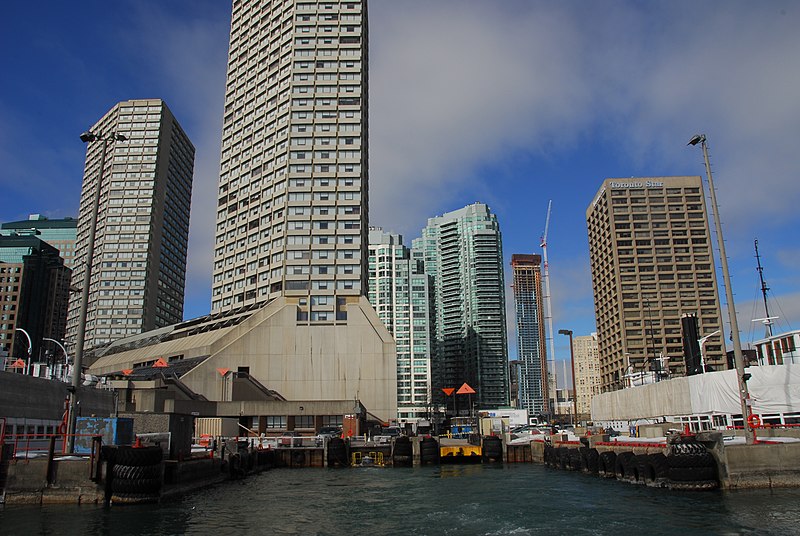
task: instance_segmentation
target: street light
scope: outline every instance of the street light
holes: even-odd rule
[[[88,143],[98,141],[102,142],[102,146],[99,170],[93,194],[92,211],[87,240],[87,248],[84,260],[84,268],[79,315],[75,345],[75,355],[72,373],[69,402],[68,425],[68,452],[73,452],[74,446],[75,419],[78,400],[78,391],[81,381],[81,374],[88,306],[89,292],[92,272],[95,240],[102,180],[108,145],[116,141],[125,141],[126,137],[121,134],[112,132],[106,135],[96,134],[91,131],[86,131],[80,135],[81,142]]]
[[[749,410],[749,395],[744,368],[744,360],[741,345],[739,332],[727,259],[716,197],[716,191],[714,187],[705,134],[698,134],[691,138],[687,145],[695,146],[700,143],[704,158],[704,161],[714,217],[724,285],[728,307],[728,314],[731,327],[731,336],[734,348],[734,359],[737,376],[744,431],[747,444],[754,444],[754,435],[748,424]]]
[[[700,358],[701,372],[704,373],[706,372],[704,356],[704,347],[708,339],[717,335],[720,334],[720,330],[716,330],[710,334],[702,337],[698,340],[700,352]]]
[[[68,364],[68,355],[66,350],[62,343],[57,340],[50,338],[43,337],[42,341],[47,341],[55,343],[62,351],[64,355],[65,369]],[[59,380],[63,381],[64,375],[62,370]],[[51,374],[51,380],[53,377],[51,372]]]
[[[25,374],[28,375],[30,374],[30,370],[32,358],[32,341],[30,336],[26,330],[22,328],[15,327],[15,331],[19,331],[24,334],[28,342],[27,352],[28,356],[26,366],[26,370]]]
[[[574,420],[573,424],[577,426],[578,417],[577,402],[577,395],[574,360],[573,337],[573,331],[564,329],[560,329],[557,333],[569,336],[570,348],[570,356],[571,362],[572,376],[573,398]]]

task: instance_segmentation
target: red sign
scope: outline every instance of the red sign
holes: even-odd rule
[[[444,388],[440,389],[447,395],[445,396],[451,396],[455,390],[455,388]]]
[[[470,387],[467,383],[464,383],[459,389],[456,394],[475,394],[476,392],[475,390]]]
[[[25,368],[26,366],[25,361],[20,358],[19,358],[8,368]]]
[[[133,370],[134,369],[123,369],[122,372],[125,376],[132,374]]]
[[[162,368],[167,367],[169,366],[167,362],[162,358],[160,358],[151,366],[154,368]]]
[[[218,368],[216,369],[219,374],[224,377],[230,370],[229,368]]]

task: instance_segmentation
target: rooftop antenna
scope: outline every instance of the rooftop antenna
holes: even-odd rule
[[[767,286],[763,276],[763,268],[760,261],[760,257],[758,249],[758,240],[757,237],[754,241],[755,252],[755,256],[757,260],[757,272],[758,270],[761,286],[761,290],[763,298],[765,310],[765,318],[762,320],[766,328],[766,337],[770,339],[773,335],[772,324],[772,320],[778,317],[771,317],[768,306],[767,293],[769,287]]]
[[[548,338],[550,345],[550,354],[553,364],[552,370],[554,387],[553,401],[554,399],[553,413],[555,413],[558,403],[557,392],[558,388],[557,377],[557,372],[554,344],[553,325],[549,273],[549,266],[547,252],[547,239],[549,228],[549,224],[551,213],[552,199],[548,203],[545,227],[540,244],[543,252],[544,276],[544,292],[545,316],[548,326]]]

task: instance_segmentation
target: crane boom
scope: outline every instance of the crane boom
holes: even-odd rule
[[[547,339],[549,340],[550,357],[552,361],[553,390],[552,397],[553,402],[552,409],[554,415],[557,408],[557,370],[555,358],[552,311],[552,307],[550,291],[549,270],[549,266],[547,252],[547,238],[551,213],[552,199],[548,203],[545,227],[540,244],[543,252],[544,270],[543,276],[544,280],[544,291],[545,317],[547,321],[548,329]]]

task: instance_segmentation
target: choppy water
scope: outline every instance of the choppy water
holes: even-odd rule
[[[621,535],[768,534],[783,535],[800,533],[800,490],[720,492],[679,492],[635,486],[575,473],[557,471],[537,465],[523,464],[499,466],[449,466],[406,469],[396,468],[272,470],[242,481],[227,483],[189,495],[180,501],[161,505],[115,507],[59,506],[35,507],[7,506],[0,510],[0,535],[157,535],[186,534],[239,535],[262,534],[293,535],[445,535],[612,534]]]

